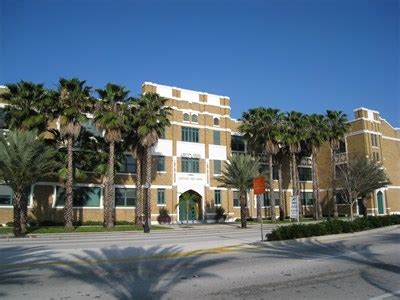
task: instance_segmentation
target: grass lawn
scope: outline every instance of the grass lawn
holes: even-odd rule
[[[117,225],[113,228],[107,229],[101,226],[76,226],[74,232],[99,232],[122,231],[143,231],[143,227],[135,225]],[[39,234],[52,233],[65,233],[63,226],[41,226],[37,227],[28,227],[28,233],[35,233]],[[13,227],[0,227],[0,234],[4,234],[13,233]],[[166,227],[153,225],[151,228],[153,230],[163,230],[170,229]]]

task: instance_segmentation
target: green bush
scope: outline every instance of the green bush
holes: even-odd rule
[[[269,234],[266,236],[268,240],[283,240],[325,235],[331,234],[350,233],[370,229],[393,225],[400,224],[400,215],[389,215],[385,216],[369,216],[366,218],[359,218],[353,221],[331,220],[315,224],[295,224],[287,226],[281,226],[275,229]]]

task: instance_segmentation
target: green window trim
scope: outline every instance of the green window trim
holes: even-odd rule
[[[218,145],[222,144],[221,143],[220,135],[220,131],[214,130],[213,133],[213,144]]]
[[[197,128],[186,127],[182,127],[181,130],[181,140],[187,142],[193,142],[198,143],[199,141],[199,129]]]
[[[215,190],[214,193],[214,198],[215,206],[221,206],[221,190]]]
[[[155,156],[156,164],[156,168],[157,172],[162,172],[166,171],[165,166],[165,156]]]
[[[165,189],[163,188],[158,188],[157,191],[157,205],[166,205],[165,193]]]
[[[101,187],[78,186],[74,186],[74,192],[73,207],[78,208],[101,208]],[[57,186],[56,191],[56,200],[55,207],[63,207],[65,203],[65,189],[61,186]]]
[[[124,159],[121,164],[119,168],[118,173],[127,174],[136,174],[137,170],[137,164],[136,159],[135,159],[130,155],[125,155]]]
[[[301,192],[301,202],[303,206],[312,206],[314,205],[313,192]]]
[[[221,175],[222,171],[222,165],[221,160],[214,160],[214,175]]]
[[[118,207],[136,207],[136,192],[137,194],[136,188],[115,188],[115,206]]]
[[[186,158],[185,157],[181,158],[181,172],[188,173],[199,173],[199,159],[190,158]]]

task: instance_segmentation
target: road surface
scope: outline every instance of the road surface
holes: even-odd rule
[[[258,227],[254,226],[243,231],[234,226],[214,226],[156,232],[146,235],[139,233],[83,234],[40,236],[27,239],[0,240],[0,299],[7,299],[372,299],[400,299],[400,227],[342,237],[331,237],[318,240],[263,243],[257,243],[260,237]]]

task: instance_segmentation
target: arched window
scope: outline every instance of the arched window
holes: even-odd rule
[[[184,113],[183,118],[183,120],[189,122],[190,121],[190,117],[188,113]]]
[[[192,117],[192,122],[197,123],[198,121],[198,116],[195,114],[193,114]]]
[[[213,121],[214,126],[219,126],[220,122],[219,118],[215,117]]]

